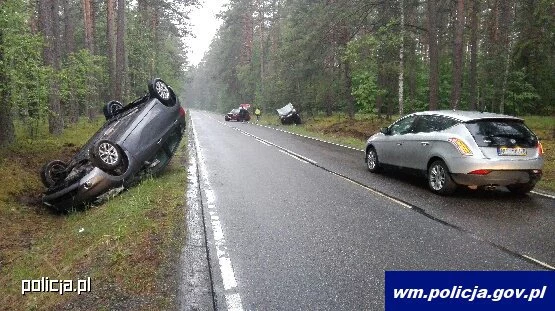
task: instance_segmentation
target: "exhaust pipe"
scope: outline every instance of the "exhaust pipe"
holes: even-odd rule
[[[483,186],[483,189],[487,191],[492,191],[496,189],[497,187],[497,185],[485,185],[487,186]]]

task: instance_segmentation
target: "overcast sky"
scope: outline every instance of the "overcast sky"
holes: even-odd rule
[[[190,21],[192,25],[192,32],[195,36],[195,38],[189,38],[187,43],[190,48],[190,51],[188,55],[190,63],[193,65],[197,65],[201,61],[222,21],[216,18],[216,14],[220,13],[220,12],[228,2],[228,0],[202,0],[202,8],[193,10],[190,15]]]

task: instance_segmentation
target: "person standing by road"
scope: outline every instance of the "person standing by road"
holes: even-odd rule
[[[261,112],[259,108],[257,107],[255,110],[255,115],[257,120],[257,124],[261,115]]]
[[[247,112],[247,110],[243,107],[241,105],[239,113],[239,118],[241,119],[242,123],[244,123],[246,118]]]

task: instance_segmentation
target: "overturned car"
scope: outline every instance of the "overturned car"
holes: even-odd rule
[[[297,112],[296,110],[291,103],[290,103],[285,106],[281,108],[276,110],[278,113],[280,120],[281,124],[285,125],[288,124],[301,124],[301,120],[300,116]]]
[[[59,210],[64,210],[93,201],[112,189],[128,187],[137,182],[143,174],[156,174],[166,167],[179,145],[186,125],[185,112],[173,90],[162,79],[154,79],[148,83],[148,93],[125,106],[114,100],[104,106],[105,123],[68,163],[56,159],[44,165],[40,173],[42,182],[47,189],[43,197],[43,204]]]

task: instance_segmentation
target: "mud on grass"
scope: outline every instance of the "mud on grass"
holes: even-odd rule
[[[101,310],[172,309],[175,302],[178,257],[184,237],[184,194],[186,182],[184,141],[168,167],[161,176],[144,180],[141,184],[102,204],[83,211],[60,215],[50,212],[34,202],[28,204],[22,203],[42,191],[38,172],[44,161],[73,155],[73,148],[85,142],[96,129],[82,135],[84,140],[71,142],[61,140],[53,149],[63,149],[61,157],[56,152],[46,153],[52,147],[34,143],[21,149],[13,148],[4,152],[0,164],[0,172],[9,172],[16,168],[17,174],[8,178],[16,181],[17,186],[0,189],[0,283],[2,287],[0,298],[0,310]],[[91,292],[82,294],[32,293],[21,295],[21,279],[38,279],[42,277],[73,280],[91,278]],[[27,157],[25,161],[11,161],[20,156]],[[0,183],[6,184],[8,179],[1,175]],[[80,135],[80,129],[76,129],[73,134]],[[26,162],[19,166],[13,163]]]

